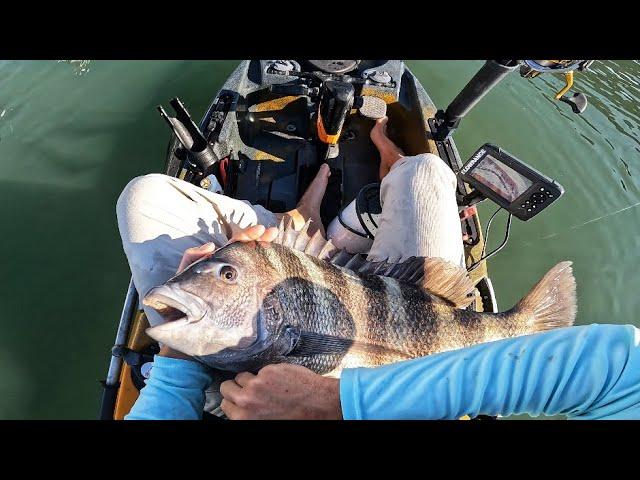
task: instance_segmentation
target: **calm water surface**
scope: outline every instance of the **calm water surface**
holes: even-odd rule
[[[101,393],[98,381],[104,377],[129,274],[115,222],[114,207],[119,192],[132,176],[162,170],[169,131],[154,107],[179,95],[198,119],[237,61],[157,62],[110,61],[70,62],[42,61],[18,62],[0,62],[0,218],[4,219],[0,245],[3,256],[0,272],[0,418],[96,418]],[[567,192],[561,201],[528,223],[514,221],[510,243],[489,265],[501,308],[511,307],[551,265],[560,260],[573,259],[578,286],[580,323],[636,323],[639,297],[628,293],[640,290],[637,261],[640,244],[640,191],[639,187],[640,129],[640,63],[633,61],[605,61],[594,63],[590,73],[576,77],[576,88],[588,96],[590,105],[582,117],[572,113],[567,105],[552,101],[552,94],[563,84],[559,77],[526,80],[513,73],[470,113],[455,136],[461,155],[467,159],[479,145],[490,140],[562,183]],[[445,106],[481,65],[481,61],[411,61],[409,65],[438,105]],[[501,242],[503,231],[497,218],[490,239],[489,249]],[[484,220],[494,207],[481,205]]]

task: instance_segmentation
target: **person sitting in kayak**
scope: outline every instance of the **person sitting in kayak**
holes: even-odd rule
[[[161,174],[150,174],[135,178],[125,187],[118,200],[116,210],[124,251],[127,257],[135,286],[141,299],[152,288],[165,282],[174,276],[184,252],[205,254],[224,245],[233,234],[233,230],[258,225],[275,228],[285,216],[292,217],[296,229],[301,228],[307,219],[312,219],[312,225],[324,232],[320,218],[320,205],[326,189],[330,173],[329,165],[323,164],[295,209],[285,213],[274,213],[261,206],[208,191],[180,179]],[[455,192],[457,184],[456,176],[441,158],[430,153],[407,157],[386,135],[387,116],[377,122],[371,132],[371,139],[380,152],[380,200],[383,210],[379,220],[379,227],[368,255],[368,260],[376,261],[388,259],[390,263],[409,256],[440,257],[464,268],[464,250]],[[162,318],[154,309],[144,306],[144,310],[151,325],[162,323]],[[336,244],[339,249],[347,245]]]
[[[500,341],[372,369],[345,369],[340,380],[322,377],[303,367],[283,364],[266,366],[256,375],[244,372],[222,384],[222,408],[229,418],[457,418],[463,415],[558,414],[584,418],[627,418],[640,416],[640,331],[630,326],[591,326],[562,329],[542,334]],[[135,284],[141,296],[198,259],[224,245],[231,236],[234,241],[273,240],[280,217],[287,214],[298,228],[309,218],[320,229],[319,209],[331,171],[324,164],[295,210],[282,214],[272,213],[262,207],[207,191],[180,180],[155,173],[132,180],[119,198],[117,208],[119,227]],[[380,153],[380,200],[383,207],[377,233],[367,259],[396,261],[409,256],[440,257],[464,267],[464,255],[455,196],[456,176],[440,158],[430,153],[407,157],[386,135],[386,117],[374,126],[370,136]],[[211,378],[206,367],[165,346],[155,358],[152,373],[127,419],[200,419]],[[145,309],[152,326],[162,321],[154,310]]]

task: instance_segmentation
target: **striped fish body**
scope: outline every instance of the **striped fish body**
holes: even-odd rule
[[[366,272],[381,270],[354,259],[331,262],[316,251],[314,255],[280,243],[247,242],[231,244],[219,250],[211,257],[195,264],[148,296],[145,301],[161,312],[168,304],[186,313],[179,326],[173,322],[148,330],[150,336],[215,368],[232,371],[255,371],[269,363],[289,362],[305,366],[319,373],[337,376],[346,367],[372,367],[493,340],[527,334],[572,323],[575,312],[575,286],[568,261],[555,266],[514,309],[504,313],[481,313],[458,308],[447,298],[406,280],[429,275],[426,269],[416,276],[415,262],[401,268],[385,267],[386,276]],[[447,289],[446,280],[438,282],[438,289]]]
[[[323,374],[338,374],[343,368],[372,367],[498,339],[533,333],[535,326],[531,315],[513,315],[482,313],[456,308],[441,298],[426,291],[419,286],[388,277],[351,271],[286,247],[264,244],[256,250],[256,254],[264,256],[276,271],[282,272],[282,278],[271,292],[267,304],[277,303],[279,308],[274,325],[286,324],[302,332],[314,334],[313,343],[317,348],[316,353],[305,348],[299,356],[295,349],[285,357],[274,351],[273,361],[296,363]],[[323,353],[322,338],[329,342],[334,338],[350,340],[335,348],[343,351]]]

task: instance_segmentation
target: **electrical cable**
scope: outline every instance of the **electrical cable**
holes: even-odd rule
[[[507,219],[505,236],[503,242],[499,246],[489,253],[490,254],[485,255],[489,232],[491,224],[493,220],[497,214],[503,208],[499,207],[493,214],[488,221],[487,226],[485,233],[484,244],[482,252],[481,258],[470,266],[467,270],[469,273],[476,269],[480,264],[482,262],[490,258],[502,250],[508,241],[509,237],[512,218],[512,214],[510,212]]]

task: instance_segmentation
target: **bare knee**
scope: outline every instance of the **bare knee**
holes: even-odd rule
[[[171,177],[161,174],[153,173],[134,178],[125,186],[118,199],[116,205],[116,213],[119,218],[133,205],[143,201],[148,201],[157,198],[162,198],[164,193],[170,186]]]

